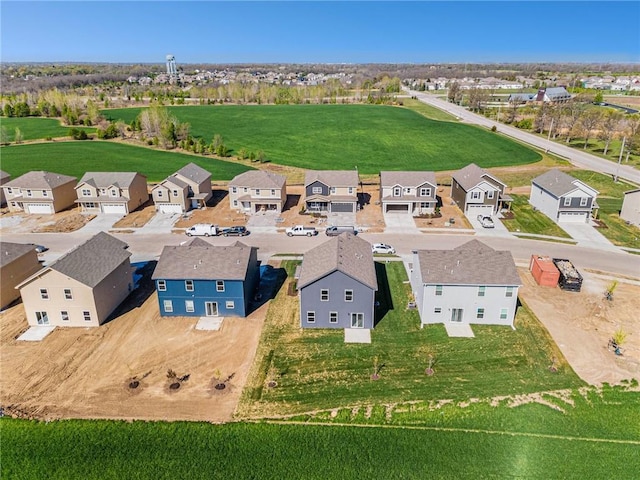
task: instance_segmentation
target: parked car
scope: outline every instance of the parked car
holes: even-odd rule
[[[244,236],[249,235],[250,232],[243,226],[232,226],[234,227],[230,227],[222,229],[222,235],[226,237],[227,236]]]
[[[185,233],[188,236],[200,235],[207,236],[214,236],[219,235],[220,231],[217,225],[207,224],[196,224],[186,230]]]
[[[38,254],[46,252],[48,249],[49,251],[48,247],[41,245],[34,245],[35,249],[34,247],[35,250]]]
[[[478,215],[477,219],[483,228],[494,228],[494,223],[492,219],[488,216]]]
[[[375,243],[377,244],[372,244],[372,253],[385,254],[395,254],[396,252],[395,248],[387,244],[381,243]]]
[[[340,233],[348,232],[353,234],[357,234],[357,232],[353,226],[330,226],[326,228],[325,233],[328,236],[336,236],[342,234]]]
[[[286,231],[287,236],[314,236],[318,234],[318,232],[315,227],[306,227],[302,225],[295,225],[297,226],[287,228]]]

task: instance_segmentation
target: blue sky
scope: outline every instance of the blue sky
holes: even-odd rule
[[[105,62],[124,63],[143,62],[162,63],[167,53],[175,54],[177,63],[342,63],[533,62],[640,62],[640,1],[537,2],[479,1],[413,2],[357,1],[304,2],[128,1],[44,1],[1,1],[0,5],[1,48],[0,57],[3,62],[33,61]]]

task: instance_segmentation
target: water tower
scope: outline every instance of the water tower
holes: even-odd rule
[[[167,55],[166,58],[167,74],[170,78],[175,79],[177,78],[177,69],[174,55]]]

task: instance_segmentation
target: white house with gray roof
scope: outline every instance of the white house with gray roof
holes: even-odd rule
[[[357,170],[338,171],[336,170],[323,170],[319,171],[307,170],[305,174],[305,207],[308,212],[331,213],[329,212],[352,213],[356,213],[358,204],[358,199],[357,192],[359,181],[359,176]]]
[[[6,183],[2,186],[10,212],[24,212],[28,214],[53,214],[73,206],[76,197],[74,188],[77,182],[75,177],[44,171],[31,171],[19,177]]]
[[[156,210],[162,213],[183,213],[193,208],[198,208],[206,206],[206,203],[212,196],[211,173],[193,163],[189,163],[160,183],[152,188],[151,194]]]
[[[375,294],[378,288],[375,266],[370,244],[350,233],[344,233],[308,251],[304,256],[297,283],[300,297],[300,323],[302,328],[343,328],[372,329],[375,325]]]
[[[529,203],[536,209],[558,223],[588,223],[592,215],[592,211],[597,208],[596,197],[599,192],[581,181],[557,169],[552,169],[533,179],[531,189]]]
[[[75,188],[77,198],[76,203],[80,205],[83,212],[108,213],[125,215],[131,212],[149,200],[146,177],[136,172],[87,172],[80,180]]]
[[[127,249],[127,244],[106,233],[101,232],[31,276],[18,285],[23,302],[28,323],[33,326],[46,325],[80,327],[96,327],[105,322],[113,311],[120,305],[134,288],[132,267],[129,260],[131,254]]]
[[[477,240],[472,240],[452,250],[414,250],[410,274],[410,282],[422,325],[440,323],[457,323],[513,326],[516,311],[518,290],[521,283],[512,255],[509,251],[497,251]]]
[[[380,171],[380,199],[383,213],[400,213],[415,216],[434,213],[437,202],[436,194],[437,184],[434,172],[424,171]]]
[[[280,213],[285,206],[287,197],[286,190],[286,177],[270,172],[262,170],[249,170],[238,175],[229,182],[229,199],[231,208],[243,213],[252,214],[268,211]]]

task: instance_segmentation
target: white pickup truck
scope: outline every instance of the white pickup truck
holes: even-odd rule
[[[297,226],[287,228],[286,231],[287,236],[314,236],[319,234],[315,227],[306,227],[302,225],[295,225]]]
[[[186,230],[185,232],[187,236],[216,236],[220,234],[220,230],[217,225],[207,224],[196,224]]]

